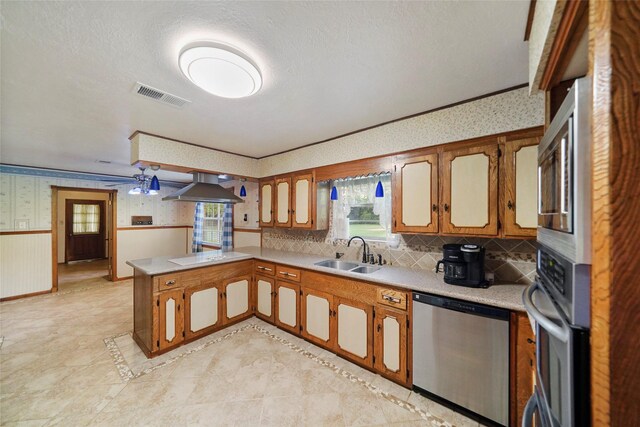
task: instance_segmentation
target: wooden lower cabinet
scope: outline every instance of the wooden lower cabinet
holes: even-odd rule
[[[338,354],[348,359],[353,360],[367,367],[373,367],[373,306],[364,303],[339,297],[334,299],[334,307],[333,311],[336,321],[337,328],[336,344],[335,349]]]
[[[252,279],[251,275],[247,275],[239,277],[228,279],[223,282],[223,298],[224,302],[223,319],[222,323],[226,324],[238,321],[244,318],[248,318],[252,315],[251,304],[250,305],[251,297],[250,286]]]
[[[510,340],[510,351],[511,355],[510,370],[511,404],[510,411],[510,425],[520,425],[525,405],[532,394],[534,390],[536,357],[535,352],[535,337],[528,317],[526,313],[511,313],[510,326],[511,333]]]
[[[382,375],[393,380],[404,383],[408,381],[408,370],[407,366],[408,354],[408,345],[407,341],[408,329],[408,317],[406,313],[401,311],[377,306],[375,310],[374,335],[374,368]]]
[[[222,295],[220,283],[210,282],[191,287],[185,289],[184,294],[184,298],[185,312],[184,316],[185,330],[185,338],[188,340],[211,333],[221,326],[221,315]]]
[[[298,334],[300,330],[300,300],[299,296],[300,292],[300,286],[296,284],[283,281],[277,279],[275,289],[275,324],[279,327],[294,333]]]
[[[155,349],[161,351],[179,345],[184,339],[184,312],[183,289],[176,289],[174,290],[161,292],[156,294],[156,302],[158,325],[157,331],[158,335],[156,340]]]
[[[333,307],[333,295],[313,289],[303,288],[301,295],[301,336],[318,345],[328,349],[333,349],[335,340]]]
[[[256,316],[270,323],[274,323],[275,319],[275,309],[274,305],[275,297],[275,279],[257,275],[255,279],[255,297],[256,301],[255,306],[255,312]]]

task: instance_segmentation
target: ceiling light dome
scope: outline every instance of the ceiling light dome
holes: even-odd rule
[[[254,94],[262,87],[262,78],[259,70],[250,58],[240,51],[223,43],[206,41],[202,41],[189,44],[182,49],[179,56],[179,66],[184,75],[193,83],[202,89],[214,95],[226,98],[243,98]]]

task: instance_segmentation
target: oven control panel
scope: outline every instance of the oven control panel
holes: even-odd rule
[[[538,255],[538,273],[543,276],[549,282],[561,293],[565,295],[565,289],[564,285],[566,277],[565,276],[565,269],[560,260],[559,260],[549,253],[539,250]]]

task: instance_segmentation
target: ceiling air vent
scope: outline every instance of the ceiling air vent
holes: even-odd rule
[[[182,98],[157,89],[141,83],[137,82],[134,88],[134,92],[142,96],[150,98],[166,104],[171,105],[177,107],[182,107],[186,104],[191,102]]]

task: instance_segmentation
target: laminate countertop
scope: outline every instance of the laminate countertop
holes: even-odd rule
[[[425,270],[419,270],[385,265],[375,272],[368,274],[363,274],[318,266],[314,264],[331,258],[320,255],[305,254],[257,247],[241,247],[229,252],[211,251],[198,254],[178,257],[169,256],[127,261],[127,264],[149,275],[155,275],[187,270],[249,259],[257,259],[329,274],[417,291],[435,295],[444,296],[516,311],[526,311],[521,298],[526,285],[514,284],[495,284],[487,288],[471,288],[451,285],[444,283],[443,274]],[[182,260],[183,264],[177,264],[175,260]]]

